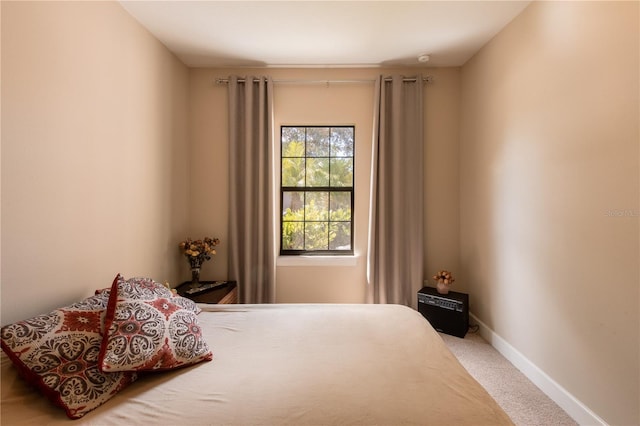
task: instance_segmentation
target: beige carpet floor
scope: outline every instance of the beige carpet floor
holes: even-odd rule
[[[514,366],[490,345],[478,333],[468,333],[464,339],[440,333],[441,337],[460,362],[469,372],[488,392],[511,418],[514,423],[519,426],[527,426],[578,425],[573,419],[529,380]]]

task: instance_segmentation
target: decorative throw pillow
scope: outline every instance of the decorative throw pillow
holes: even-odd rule
[[[172,299],[171,299],[173,303],[183,308],[191,311],[198,315],[202,311],[193,300],[174,294]]]
[[[108,304],[108,299],[110,292],[110,286],[109,288],[97,289],[96,289],[94,294],[97,295],[98,295],[102,294],[106,296],[107,302]],[[106,309],[106,306],[105,307]]]
[[[98,367],[98,356],[102,340],[101,331],[110,292],[103,292],[66,307],[60,308],[50,313],[5,326],[0,330],[1,346],[26,380],[38,387],[47,397],[65,410],[69,418],[78,419],[107,401],[119,391],[136,379],[136,373],[123,372],[115,373],[103,373]]]
[[[114,284],[118,279],[122,282],[122,286],[121,294],[126,294],[130,299],[149,300],[153,300],[157,298],[172,298],[173,303],[198,314],[202,311],[194,301],[173,293],[169,288],[149,278],[141,277],[135,277],[126,280],[119,274],[114,281]],[[96,290],[96,294],[105,293],[108,300],[110,294],[111,288]]]
[[[197,305],[184,302],[180,296],[175,296],[164,285],[145,279],[135,279],[125,280],[120,278],[113,282],[105,322],[105,330],[99,358],[99,366],[104,372],[168,370],[210,360],[214,357],[202,335],[196,313],[193,309]]]

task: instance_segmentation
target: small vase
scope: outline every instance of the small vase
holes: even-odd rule
[[[191,281],[191,286],[194,287],[198,287],[200,284],[200,268],[194,267],[196,268],[191,268],[191,272],[192,276]]]
[[[450,285],[443,283],[438,282],[436,285],[437,292],[441,294],[448,294]]]

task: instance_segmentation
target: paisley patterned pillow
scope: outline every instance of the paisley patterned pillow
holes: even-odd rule
[[[102,339],[101,331],[110,292],[103,292],[82,301],[46,314],[5,326],[0,330],[1,346],[26,380],[38,387],[53,402],[65,409],[68,417],[78,419],[107,401],[137,377],[135,373],[104,373],[98,369],[98,356]]]
[[[171,299],[173,303],[183,308],[191,311],[198,315],[202,311],[200,307],[198,307],[196,303],[190,299],[174,294],[172,299]]]
[[[149,278],[139,277],[131,278],[125,281],[119,274],[115,280],[121,279],[126,287],[125,291],[133,298],[148,299],[152,299],[158,297],[174,297],[173,302],[178,305],[195,313],[198,314],[202,311],[194,301],[175,294],[165,286],[162,285]],[[111,288],[95,290],[95,294],[106,293],[107,302],[108,300]]]
[[[196,313],[193,309],[197,305],[184,302],[182,297],[173,295],[166,287],[150,280],[140,279],[125,280],[120,277],[112,286],[105,322],[105,331],[99,357],[100,368],[105,372],[167,370],[194,364],[203,361],[209,361],[214,357],[202,335]]]

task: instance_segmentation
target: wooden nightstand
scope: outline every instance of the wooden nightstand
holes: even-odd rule
[[[190,282],[185,282],[176,288],[177,292],[179,295],[190,299],[197,303],[220,304],[232,304],[237,303],[237,286],[235,281],[202,281],[201,284],[205,287],[211,287],[206,289],[199,289],[195,292],[190,290]]]

